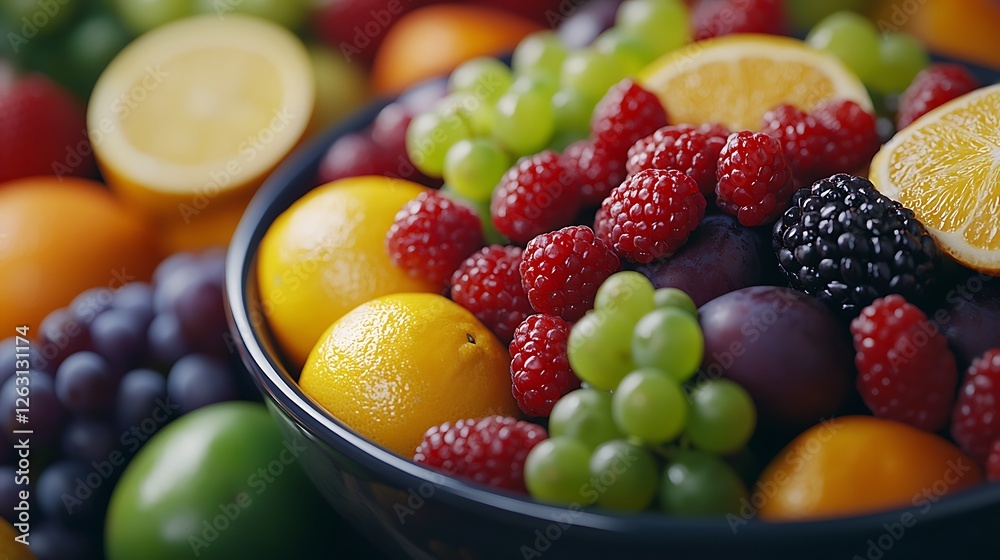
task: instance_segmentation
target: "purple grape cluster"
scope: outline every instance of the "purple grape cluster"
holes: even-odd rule
[[[117,289],[97,288],[80,293],[67,307],[51,312],[32,335],[29,424],[16,421],[17,386],[14,337],[0,342],[0,424],[10,439],[14,430],[31,429],[32,471],[30,487],[32,520],[31,549],[39,559],[101,558],[101,528],[113,486],[129,460],[156,432],[177,417],[207,405],[244,397],[238,360],[233,357],[224,311],[224,251],[213,249],[198,253],[181,253],[167,258],[156,270],[152,283],[132,282]],[[19,492],[30,488],[15,482],[17,466],[11,441],[0,445],[0,514],[13,523]]]

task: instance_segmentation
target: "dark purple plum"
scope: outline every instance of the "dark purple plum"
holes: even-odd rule
[[[742,385],[753,397],[763,423],[788,429],[803,428],[835,413],[844,403],[854,379],[853,352],[847,333],[830,309],[811,296],[783,287],[759,286],[734,291],[711,301],[700,308],[699,315],[705,338],[705,358],[701,374],[709,378],[726,377]]]
[[[682,249],[672,257],[639,266],[636,270],[649,278],[656,288],[673,287],[685,291],[700,306],[722,295],[742,288],[763,284],[770,269],[775,267],[773,253],[769,245],[757,231],[740,225],[736,219],[727,215],[713,215],[705,218]]]
[[[574,9],[558,28],[558,33],[562,42],[570,49],[579,49],[591,44],[602,32],[612,27],[619,7],[623,0],[592,0]]]
[[[943,303],[937,308],[928,311],[928,317],[937,323],[954,351],[960,371],[966,370],[973,360],[987,350],[1000,347],[1000,279],[982,274],[974,274],[958,280],[949,286],[945,294]]]

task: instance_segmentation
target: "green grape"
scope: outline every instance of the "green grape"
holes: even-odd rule
[[[785,4],[789,17],[790,22],[794,29],[807,30],[826,17],[836,12],[848,10],[861,13],[868,11],[870,0],[786,0]]]
[[[496,186],[512,164],[511,159],[495,141],[483,138],[460,140],[447,151],[444,167],[444,180],[459,194],[472,200],[481,201],[489,201]]]
[[[836,56],[864,82],[868,83],[879,68],[879,39],[878,30],[872,22],[862,15],[853,12],[842,11],[825,18],[811,30],[806,40],[809,45],[816,49]]]
[[[478,99],[491,105],[495,103],[507,90],[514,81],[510,68],[497,59],[489,57],[480,57],[465,62],[452,73],[449,82],[450,91],[468,93],[473,95]]]
[[[667,466],[661,479],[660,496],[660,504],[664,511],[673,515],[689,517],[721,517],[739,511],[743,501],[748,498],[747,490],[743,482],[732,467],[718,458],[706,453],[694,450],[689,450],[681,453]]]
[[[4,42],[19,44],[16,49],[20,50],[20,43],[29,41],[36,36],[51,36],[66,28],[67,24],[74,21],[74,15],[83,8],[84,0],[2,0],[0,4],[0,21],[5,14],[9,20],[12,35],[4,34],[3,38]]]
[[[750,395],[739,385],[728,379],[707,381],[695,387],[690,394],[690,413],[688,419],[686,434],[695,446],[707,452],[723,455],[735,452],[742,448],[752,436],[756,426],[756,408]]]
[[[626,77],[627,73],[617,56],[597,51],[593,49],[585,49],[570,54],[564,63],[561,74],[561,84],[563,89],[576,90],[586,97],[593,99],[601,99],[611,87]]]
[[[550,98],[556,94],[558,90],[558,84],[554,78],[548,75],[534,74],[521,76],[516,79],[511,86],[509,91],[522,93],[525,92],[538,92]]]
[[[883,35],[879,47],[879,68],[873,75],[868,84],[872,89],[880,93],[887,94],[903,92],[910,84],[918,73],[931,63],[927,51],[920,41],[911,35],[896,32]]]
[[[654,293],[654,306],[657,308],[673,308],[680,309],[689,313],[694,317],[697,317],[697,306],[687,293],[677,288],[659,288]]]
[[[524,466],[524,481],[531,496],[537,500],[564,505],[576,504],[587,505],[595,499],[594,490],[590,488],[589,458],[591,454],[589,449],[577,441],[563,437],[554,437],[538,443],[527,455]]]
[[[604,442],[624,437],[613,421],[611,409],[612,398],[609,393],[589,388],[582,388],[566,394],[555,403],[549,418],[549,432],[551,437],[566,437],[576,440],[592,450]]]
[[[614,274],[603,282],[596,293],[595,302],[595,309],[609,313],[623,313],[637,321],[654,308],[654,289],[652,283],[642,274],[632,271],[623,271]]]
[[[121,21],[134,33],[140,34],[160,26],[166,23],[192,15],[194,11],[194,0],[113,0],[116,11]]]
[[[576,90],[562,89],[554,94],[552,98],[552,104],[555,116],[556,129],[560,134],[572,139],[567,144],[579,139],[586,138],[590,132],[590,121],[597,101],[587,97]]]
[[[704,346],[703,334],[697,319],[688,312],[677,308],[657,308],[646,315],[637,323],[632,340],[632,352],[635,363],[641,367],[651,367],[659,369],[672,377],[679,383],[685,382],[696,372],[702,361]]]
[[[195,0],[195,12],[201,14],[211,14],[223,18],[232,13],[238,13],[266,19],[290,29],[295,29],[301,24],[310,6],[309,0]]]
[[[631,334],[635,326],[635,321],[626,315],[618,313],[613,314],[593,311],[587,314],[572,327],[568,341],[567,353],[571,367],[581,380],[600,390],[607,391],[613,390],[626,375],[636,367],[632,359],[631,342]]]
[[[407,128],[406,141],[407,152],[414,165],[425,174],[432,177],[442,177],[446,156],[449,149],[458,142],[471,136],[471,132],[467,123],[460,113],[453,111],[434,111],[422,114],[414,119]]]
[[[521,41],[515,49],[512,56],[512,68],[517,75],[538,74],[552,76],[557,76],[568,53],[566,48],[562,43],[555,32],[549,31],[544,31],[531,34]]]
[[[509,91],[501,97],[496,106],[496,120],[494,124],[494,137],[510,152],[516,156],[521,156],[536,153],[544,148],[552,138],[555,130],[555,120],[550,97],[540,90],[531,91]]]
[[[591,481],[598,493],[597,504],[605,508],[624,511],[641,511],[648,508],[656,496],[659,484],[659,468],[655,459],[647,449],[620,439],[601,444],[594,452],[589,461]]]
[[[434,110],[442,114],[456,114],[462,119],[473,137],[491,136],[496,119],[496,111],[492,101],[484,100],[469,92],[460,91],[452,93],[435,103]]]
[[[620,7],[617,14],[615,28],[636,39],[645,46],[652,57],[657,57],[674,50],[690,42],[692,35],[687,6],[680,0],[626,0]]]
[[[111,61],[130,41],[131,37],[118,20],[110,15],[94,15],[75,26],[67,35],[67,55],[78,78],[77,88],[89,94],[100,75]]]
[[[492,244],[505,244],[505,239],[496,229],[491,219],[490,208],[490,200],[480,201],[472,200],[459,194],[449,185],[445,184],[440,188],[439,192],[448,198],[462,204],[475,211],[480,219],[483,230],[483,234],[487,245]]]
[[[612,28],[601,34],[594,42],[594,48],[598,51],[613,55],[625,64],[626,74],[635,75],[654,59],[645,44],[620,29]]]
[[[687,401],[679,383],[663,372],[652,368],[644,368],[633,371],[622,380],[612,398],[612,413],[616,424],[625,433],[646,442],[656,444],[670,441],[679,436],[684,429],[688,414]]]

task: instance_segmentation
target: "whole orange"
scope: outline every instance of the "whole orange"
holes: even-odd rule
[[[772,521],[816,520],[867,514],[894,508],[917,507],[919,511],[941,499],[944,495],[979,484],[983,479],[981,471],[974,461],[945,439],[898,422],[865,416],[852,416],[831,419],[802,433],[770,463],[758,482],[750,501],[764,519]]]
[[[411,85],[428,78],[447,74],[465,60],[484,55],[498,55],[512,50],[527,35],[541,29],[539,25],[529,20],[502,10],[480,6],[454,5],[435,5],[416,10],[404,16],[387,33],[374,61],[372,75],[374,89],[380,94],[392,94],[401,92]]]
[[[973,62],[1000,70],[1000,51],[997,47],[996,33],[1000,26],[1000,4],[995,0],[913,0],[902,2],[895,0],[882,0],[873,18],[881,31],[906,31],[914,34],[928,45],[934,52]]]
[[[35,177],[0,184],[0,277],[0,338],[12,336],[16,326],[29,325],[34,335],[40,322],[49,312],[66,305],[83,290],[95,287],[116,288],[129,281],[149,279],[161,256],[157,240],[150,225],[118,200],[102,185],[89,180],[51,177]]]

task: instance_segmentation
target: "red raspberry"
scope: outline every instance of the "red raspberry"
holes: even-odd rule
[[[442,424],[428,429],[413,458],[415,462],[443,471],[449,474],[500,489],[523,493],[527,493],[523,478],[523,470],[525,458],[533,447],[548,437],[546,430],[542,427],[532,423],[501,416],[493,416],[477,420],[471,419]]]
[[[779,141],[765,134],[743,131],[731,135],[721,153],[717,171],[718,184],[716,188],[717,204],[724,212],[737,217],[743,226],[757,226],[775,221],[788,208],[791,196],[795,189],[791,170],[788,165]]]
[[[601,204],[614,187],[618,186],[625,178],[626,174],[624,160],[613,156],[602,142],[591,139],[585,139],[570,145],[566,150],[564,156],[567,165],[574,169],[581,181],[580,192],[582,205],[595,206]]]
[[[393,262],[404,269],[412,276],[444,285],[465,259],[485,244],[480,218],[472,210],[433,191],[422,192],[398,212],[386,238],[386,248]]]
[[[95,164],[86,130],[85,109],[72,94],[42,75],[30,75],[10,82],[0,75],[0,182],[36,175],[51,175],[89,177],[94,174]]]
[[[955,64],[938,63],[930,66],[921,71],[902,95],[900,99],[897,117],[897,129],[903,129],[919,117],[953,99],[970,92],[978,88],[978,83],[975,77],[963,66]]]
[[[780,141],[785,156],[793,172],[794,178],[802,185],[808,185],[831,174],[825,158],[826,147],[829,142],[829,131],[812,116],[794,106],[783,104],[766,113],[763,118],[762,132]]]
[[[508,349],[512,358],[511,369],[513,393],[521,410],[527,414],[540,417],[548,417],[556,401],[567,393],[580,387],[580,381],[570,367],[567,355],[567,342],[572,325],[559,317],[549,315],[538,314],[528,317],[516,330]]]
[[[864,402],[875,416],[899,421],[930,432],[943,428],[947,423],[957,382],[957,365],[946,339],[920,309],[909,303],[901,295],[890,295],[867,306],[858,317],[853,320],[850,327],[856,352],[855,361],[859,373],[857,388]]]
[[[981,464],[986,461],[996,440],[1000,439],[1000,348],[987,350],[983,355],[973,361],[966,373],[952,415],[951,435],[958,445],[975,460]]]
[[[683,245],[704,216],[706,201],[694,180],[679,171],[650,169],[628,178],[624,183],[612,191],[595,220],[595,230],[601,233],[601,238],[622,258],[639,263],[647,263],[659,258],[672,255]]]
[[[694,6],[691,16],[696,41],[736,33],[760,33],[782,35],[787,31],[786,18],[782,0],[702,0]]]
[[[688,124],[670,125],[660,128],[652,134],[636,142],[630,149],[627,155],[626,169],[629,175],[633,175],[645,169],[655,168],[651,162],[653,155],[659,150],[658,146],[674,142],[683,134],[691,132],[697,132],[710,137],[719,139],[725,142],[731,132],[721,124],[709,123],[696,126]]]
[[[651,134],[668,123],[667,113],[656,95],[644,89],[628,78],[612,87],[595,108],[591,123],[592,136],[595,141],[604,145],[612,158],[618,159],[624,164],[629,149],[639,140]]]
[[[575,172],[557,153],[547,150],[535,155],[523,158],[509,170],[493,193],[491,208],[493,224],[499,232],[516,243],[524,244],[539,234],[570,224],[580,208],[580,181]]]
[[[678,127],[676,133],[662,135],[663,139],[658,142],[649,142],[645,139],[637,142],[629,152],[627,171],[630,176],[647,169],[679,170],[695,180],[701,191],[706,197],[714,195],[719,154],[726,142],[726,138],[691,129],[685,130]],[[674,127],[666,127],[655,134]]]
[[[559,316],[568,321],[576,321],[592,308],[598,287],[619,268],[619,259],[603,241],[597,238],[592,230],[585,226],[574,226],[538,236],[528,243],[520,267],[521,279],[531,305],[537,312]]]
[[[881,145],[876,123],[876,117],[862,108],[853,101],[833,101],[822,103],[812,112],[812,116],[829,131],[824,158],[829,166],[824,174],[826,176],[838,173],[854,173],[867,166],[878,151]]]
[[[511,341],[515,328],[534,312],[522,285],[519,269],[523,252],[520,247],[492,245],[478,251],[464,261],[451,278],[451,299],[470,311],[506,345]]]
[[[987,479],[992,482],[1000,481],[1000,439],[996,439],[992,444],[989,456],[986,463],[986,471]]]

